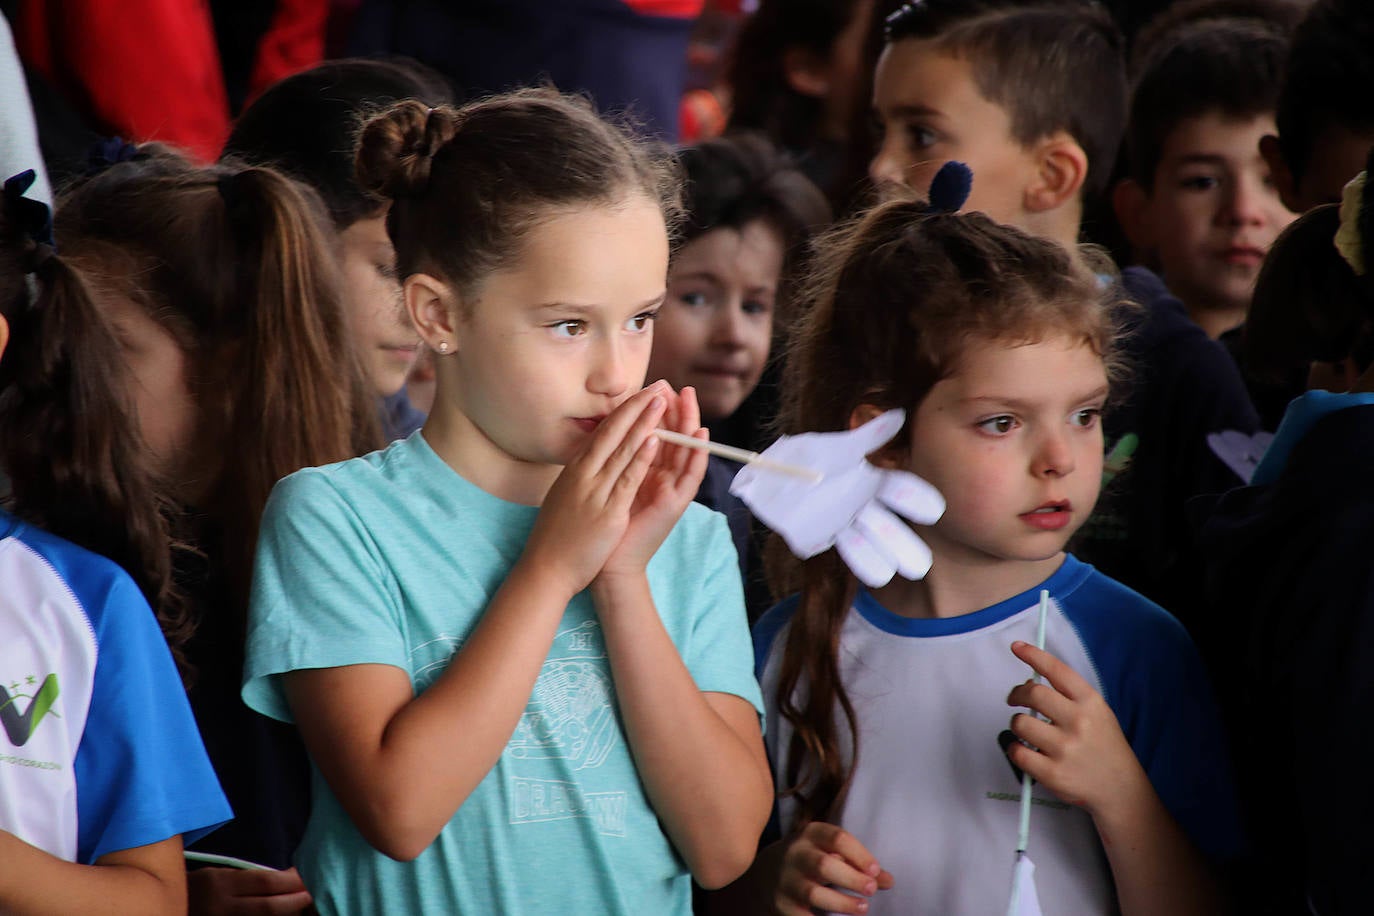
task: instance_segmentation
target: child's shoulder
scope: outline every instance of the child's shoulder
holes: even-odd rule
[[[1080,567],[1081,573],[1071,590],[1055,597],[1067,618],[1080,630],[1107,631],[1123,638],[1145,637],[1168,640],[1187,637],[1186,631],[1178,620],[1165,608],[1121,582],[1070,555],[1066,561]]]
[[[24,582],[35,596],[54,602],[56,606],[74,605],[96,626],[106,606],[131,602],[147,605],[141,593],[127,572],[111,560],[57,536],[0,512],[0,578],[12,583]],[[19,594],[16,587],[11,593]]]

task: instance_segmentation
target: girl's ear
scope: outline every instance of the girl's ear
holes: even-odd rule
[[[456,316],[455,298],[450,286],[432,275],[424,274],[411,274],[403,283],[403,294],[406,308],[413,324],[422,339],[430,348],[441,355],[456,352],[459,346]]]
[[[795,46],[784,50],[782,60],[784,77],[789,87],[801,95],[822,99],[830,93],[831,71],[829,63],[825,58],[806,48]]]
[[[905,451],[905,443],[900,437],[883,446],[880,450],[869,455],[868,460],[875,466],[890,470],[897,470],[903,468]],[[860,404],[851,413],[849,420],[849,429],[854,430],[887,411],[872,404]]]
[[[8,342],[9,336],[9,326],[7,320],[2,316],[0,316],[0,358],[2,358]]]
[[[1259,150],[1268,167],[1273,184],[1284,206],[1296,213],[1303,213],[1302,201],[1298,200],[1296,182],[1281,149],[1278,136],[1265,134],[1259,141]]]

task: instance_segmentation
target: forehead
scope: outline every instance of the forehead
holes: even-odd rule
[[[1236,163],[1262,165],[1264,161],[1259,149],[1259,139],[1276,132],[1274,117],[1270,114],[1236,118],[1214,111],[1180,120],[1166,135],[1161,151],[1161,162],[1173,163],[1192,156],[1205,156],[1222,158]]]
[[[556,302],[590,306],[618,306],[649,301],[662,293],[667,271],[669,247],[664,217],[658,203],[638,196],[614,205],[593,204],[569,210],[555,211],[539,216],[524,236],[519,251],[508,265],[489,273],[482,281],[480,300],[499,299],[505,304],[539,305]]]
[[[977,84],[972,59],[940,47],[928,40],[903,39],[887,45],[880,57],[875,75],[873,105],[884,116],[926,112],[952,125],[983,127],[989,131],[999,131],[1011,140],[1011,114],[1001,105],[985,97]]]
[[[1080,398],[1108,383],[1104,360],[1083,337],[1058,330],[1033,340],[973,338],[965,343],[950,373],[940,384],[949,398],[1014,397],[1022,400]]]
[[[769,285],[776,281],[782,269],[784,254],[783,235],[773,224],[763,219],[755,219],[738,228],[722,227],[705,232],[683,245],[673,260],[672,275],[676,277],[701,272],[724,278],[737,276],[754,282],[767,281]]]

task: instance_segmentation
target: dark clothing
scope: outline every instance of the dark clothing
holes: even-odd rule
[[[687,78],[687,43],[701,1],[672,3],[635,0],[470,0],[461,4],[445,0],[364,0],[356,16],[349,55],[403,54],[415,58],[449,76],[458,92],[468,98],[548,80],[564,91],[588,91],[600,112],[632,111],[644,126],[646,134],[673,142],[678,133],[678,108]]]
[[[405,387],[396,393],[380,401],[380,421],[385,438],[389,442],[408,437],[423,425],[427,416],[410,403]]]
[[[732,539],[737,550],[748,618],[751,625],[772,605],[773,599],[765,581],[759,544],[762,531],[756,531],[753,516],[741,499],[729,492],[729,487],[742,465],[713,454],[709,460],[706,473],[695,497],[695,501],[726,516]]]
[[[1206,434],[1229,429],[1252,435],[1258,428],[1258,418],[1233,361],[1221,346],[1206,335],[1154,273],[1134,266],[1122,273],[1123,288],[1142,307],[1133,316],[1123,344],[1131,373],[1124,402],[1109,408],[1103,423],[1108,457],[1102,493],[1096,510],[1071,546],[1078,556],[1173,612],[1191,631],[1194,627],[1196,573],[1185,510],[1186,501],[1198,495],[1223,492],[1243,482],[1209,449]]]
[[[188,660],[196,669],[196,680],[187,692],[204,744],[234,813],[234,820],[192,845],[193,850],[232,856],[276,868],[288,868],[305,827],[310,805],[310,774],[308,757],[295,727],[267,718],[246,706],[240,697],[245,647],[245,611],[232,607],[232,598],[203,555],[182,555],[176,569],[178,583],[197,610],[198,626],[186,649]],[[203,538],[200,547],[210,557],[216,554]]]
[[[1370,760],[1374,760],[1374,731],[1363,723],[1374,703],[1374,564],[1369,557],[1374,531],[1374,405],[1351,406],[1321,417],[1293,448],[1273,484],[1237,489],[1213,501],[1197,536],[1205,561],[1204,595],[1211,612],[1198,643],[1211,669],[1236,752],[1242,801],[1256,852],[1255,871],[1239,883],[1258,899],[1243,901],[1239,912],[1288,914],[1314,912],[1324,915],[1370,912],[1365,871],[1374,855],[1374,798],[1367,789]]]
[[[1248,366],[1245,347],[1245,326],[1243,325],[1223,334],[1219,339],[1236,364],[1242,376],[1252,403],[1257,411],[1261,429],[1272,432],[1276,430],[1292,400],[1305,392],[1308,373],[1306,366],[1288,371],[1286,377],[1275,379],[1259,375]]]

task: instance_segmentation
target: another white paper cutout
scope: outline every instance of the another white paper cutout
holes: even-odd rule
[[[1020,855],[1016,862],[1013,881],[1013,890],[1007,916],[1042,916],[1036,888],[1033,878],[1035,867],[1028,855]]]
[[[1242,479],[1248,486],[1260,461],[1275,437],[1273,433],[1262,431],[1249,435],[1237,430],[1226,430],[1207,434],[1206,440],[1212,452]]]
[[[862,583],[874,588],[886,585],[895,573],[912,580],[921,578],[930,570],[932,552],[899,516],[924,525],[934,524],[944,512],[945,500],[933,486],[910,472],[877,468],[865,458],[893,438],[904,425],[905,412],[899,409],[886,412],[853,431],[783,436],[761,455],[779,463],[813,468],[825,476],[817,484],[747,465],[736,476],[730,488],[764,524],[781,536],[795,555],[805,560],[833,546]]]

